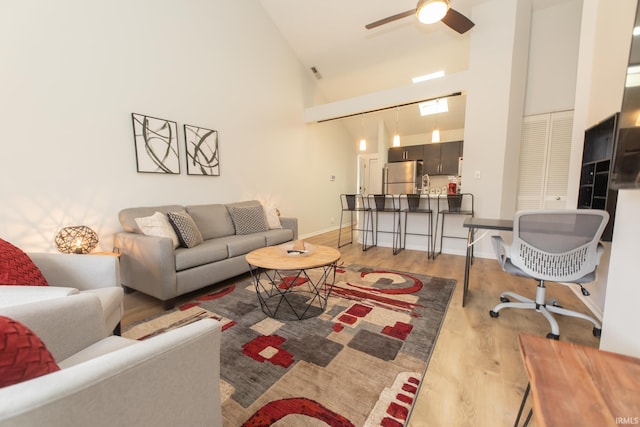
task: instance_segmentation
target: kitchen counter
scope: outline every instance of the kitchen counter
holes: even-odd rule
[[[437,225],[438,217],[443,218],[438,213],[444,211],[449,211],[449,206],[447,194],[420,194],[420,209],[431,209],[431,232],[436,252],[440,251],[441,234],[445,236],[442,243],[442,253],[461,255],[466,255],[466,231],[463,227],[463,222],[469,215],[447,215],[443,230]],[[421,234],[429,234],[428,215],[412,215],[407,223],[405,232],[405,213],[401,211],[408,208],[407,197],[403,195],[393,195],[401,212],[400,222],[401,226],[401,234],[405,236],[402,242],[402,246],[406,249],[425,251],[429,250],[428,238]],[[377,216],[377,228],[381,231],[388,231],[393,229],[394,221],[398,219],[391,212],[379,212]],[[377,246],[384,247],[393,247],[394,236],[387,232],[380,232],[377,236]],[[471,210],[471,202],[466,197],[461,208],[463,210]],[[372,207],[376,207],[373,201],[373,195],[367,195]],[[360,234],[357,240],[362,243]],[[454,236],[459,238],[446,238]],[[374,214],[374,226],[376,215]],[[438,228],[436,233],[436,224]]]

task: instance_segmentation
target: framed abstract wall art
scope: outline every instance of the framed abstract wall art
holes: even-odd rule
[[[220,171],[218,141],[218,132],[214,130],[184,124],[185,143],[187,162],[187,175],[195,175],[220,176]]]
[[[137,171],[147,173],[180,174],[180,169],[177,128],[177,123],[172,121],[167,120],[134,113],[132,113],[132,117],[136,155]]]

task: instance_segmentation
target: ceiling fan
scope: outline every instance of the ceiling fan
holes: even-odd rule
[[[476,25],[466,17],[449,6],[450,0],[419,0],[416,9],[407,11],[378,20],[369,24],[365,25],[365,29],[371,29],[415,14],[421,23],[429,24],[441,21],[448,26],[459,33],[463,34]]]

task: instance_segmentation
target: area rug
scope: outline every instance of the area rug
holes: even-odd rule
[[[455,280],[359,265],[337,267],[335,282],[324,313],[310,319],[283,321],[267,317],[262,311],[250,278],[197,299],[176,309],[128,328],[122,336],[137,339],[146,339],[205,317],[217,318],[222,324],[221,359],[221,382],[222,410],[225,426],[403,426],[408,418],[434,346],[455,285]]]

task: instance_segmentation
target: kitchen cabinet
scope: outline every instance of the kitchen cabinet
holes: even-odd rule
[[[423,154],[423,172],[430,175],[458,175],[458,168],[459,158],[463,156],[463,141],[454,141],[456,142],[437,143],[425,144]]]
[[[397,147],[393,147],[389,149],[388,156],[388,162],[395,162],[415,160],[423,160],[423,145],[417,145],[415,146]]]
[[[610,188],[610,175],[612,163],[612,157],[615,152],[615,139],[618,123],[618,112],[608,118],[586,130],[585,134],[578,201],[578,209],[598,209],[607,210],[610,215],[610,219],[602,237],[602,241],[611,241],[617,200],[617,191]]]

